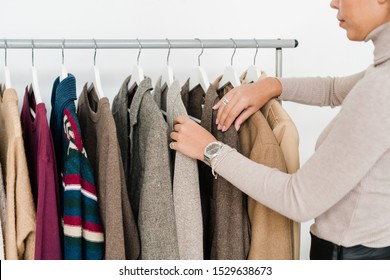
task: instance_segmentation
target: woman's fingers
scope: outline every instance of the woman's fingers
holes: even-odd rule
[[[178,124],[182,124],[186,122],[186,121],[190,119],[186,116],[179,116],[175,118],[174,121],[174,125]]]
[[[187,117],[180,116],[174,119],[174,131],[169,135],[172,140],[169,145],[170,148],[190,157],[200,160],[203,160],[203,152],[205,147],[211,142],[216,141],[214,136],[212,136],[209,132],[199,125]]]
[[[221,123],[223,120],[222,131],[223,132],[224,132],[228,130],[237,117],[238,116],[242,113],[245,107],[242,100],[237,100],[235,103],[229,110],[225,110],[222,114]]]
[[[240,128],[242,123],[243,123],[253,114],[257,111],[254,107],[250,107],[241,112],[241,113],[234,122],[234,126],[237,132]]]
[[[221,102],[221,104],[219,107],[217,114],[216,121],[217,126],[218,124],[218,129],[222,129],[223,125],[225,124],[225,120],[227,115],[230,111],[235,105],[237,99],[234,93],[234,88],[233,90],[227,93],[219,102]]]

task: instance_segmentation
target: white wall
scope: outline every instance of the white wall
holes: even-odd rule
[[[338,27],[336,12],[329,7],[329,1],[301,0],[297,1],[285,0],[167,0],[163,1],[159,0],[70,0],[64,1],[42,0],[0,0],[0,38],[53,38],[60,39],[95,38],[186,39],[198,38],[209,39],[213,38],[222,39],[232,38],[239,39],[259,38],[268,39],[296,39],[300,42],[298,48],[284,50],[283,64],[283,76],[340,76],[355,73],[365,68],[372,60],[372,43],[356,43],[348,41],[343,30]],[[313,152],[315,141],[320,132],[335,114],[337,109],[311,107],[284,102],[283,105],[296,123],[300,136],[300,154],[302,165]],[[112,101],[125,77],[131,72],[132,67],[136,62],[138,50],[98,50],[97,63],[100,68],[103,87],[105,94]],[[38,70],[40,90],[49,112],[51,89],[54,79],[60,74],[61,50],[35,50],[35,65]],[[8,50],[8,59],[13,85],[18,91],[19,99],[23,97],[24,87],[31,81],[31,50]],[[93,50],[65,50],[65,63],[69,71],[75,75],[77,80],[77,91],[80,92],[84,83],[92,80]],[[196,63],[199,50],[175,50],[171,50],[170,63],[178,79],[183,83]],[[232,50],[218,50],[206,49],[202,57],[202,63],[211,81],[229,64]],[[144,50],[141,55],[140,63],[145,72],[154,82],[165,65],[167,50]],[[238,49],[233,63],[240,72],[253,62],[254,49]],[[257,59],[257,64],[271,75],[274,75],[274,50],[260,50]],[[301,257],[307,260],[310,246],[309,227],[312,222],[302,223],[302,238]],[[3,55],[0,54],[0,80],[3,80]]]

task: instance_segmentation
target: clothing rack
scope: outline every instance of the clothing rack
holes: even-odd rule
[[[282,77],[282,48],[296,48],[298,45],[298,41],[294,39],[253,39],[166,39],[0,39],[0,48],[7,50],[8,49],[96,49],[172,49],[196,49],[235,48],[276,48],[276,64],[275,77]]]

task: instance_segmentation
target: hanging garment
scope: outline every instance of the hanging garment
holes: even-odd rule
[[[137,219],[141,243],[141,259],[179,259],[178,245],[172,191],[172,184],[169,166],[168,135],[168,127],[160,111],[151,94],[152,87],[150,78],[145,78],[140,84],[132,101],[130,109],[130,137],[131,157],[130,166],[131,170],[130,185],[130,196],[134,214]]]
[[[54,148],[53,142],[46,115],[46,108],[44,103],[36,104],[34,94],[31,89],[26,88],[21,115],[21,123],[23,131],[24,144],[25,148],[31,184],[36,210],[36,224],[35,257],[36,260],[57,260],[62,259],[61,240],[61,218],[59,190]],[[30,108],[35,112],[35,118],[31,115]]]
[[[140,251],[138,232],[131,207],[127,190],[117,136],[116,126],[110,110],[109,100],[105,97],[99,99],[93,85],[88,89],[86,83],[79,98],[77,114],[79,119],[82,137],[93,171],[96,181],[97,190],[100,212],[104,226],[105,244],[105,259],[111,259],[115,260],[124,259],[138,259]]]
[[[211,247],[209,235],[210,231],[210,199],[212,196],[212,186],[214,178],[213,178],[209,167],[202,161],[197,161],[198,165],[199,181],[200,186],[201,206],[202,210],[203,232],[203,245],[204,259],[210,259],[210,255]],[[205,93],[201,86],[196,86],[193,90],[189,91],[189,80],[187,80],[183,86],[181,92],[182,100],[188,114],[198,119],[202,119],[203,109],[205,102]],[[209,91],[214,89],[209,86]]]
[[[293,233],[293,221],[248,197],[248,209],[251,225],[251,245],[248,259],[293,259],[294,238]],[[256,112],[244,122],[239,131],[240,143],[241,150],[243,155],[258,163],[287,172],[286,164],[282,150],[269,124],[261,112]],[[246,71],[241,77],[242,83],[245,83]],[[261,78],[266,77],[263,74]]]
[[[180,153],[175,153],[173,165],[173,197],[175,212],[179,252],[180,260],[203,259],[203,234],[201,205],[197,161],[186,156]],[[187,116],[187,112],[181,99],[181,90],[179,82],[176,79],[169,88],[161,89],[161,76],[157,81],[154,93],[154,99],[165,99],[167,120],[170,132],[173,131],[173,122],[174,118],[180,115]]]
[[[33,198],[31,190],[22,134],[21,125],[18,110],[18,100],[16,91],[13,89],[7,89],[3,92],[1,89],[0,114],[0,150],[1,164],[4,169],[5,174],[6,196],[6,210],[5,241],[5,249],[6,259],[12,260],[21,259],[25,259],[30,260],[34,259],[36,218]]]
[[[4,238],[5,235],[5,231],[4,233],[5,228],[6,214],[6,201],[5,186],[5,182],[3,179],[6,175],[6,174],[2,172],[5,172],[1,165],[1,160],[0,161],[0,214],[1,224],[3,231],[2,233]],[[0,159],[1,159],[1,155],[0,154]],[[1,89],[1,85],[0,87]]]
[[[0,210],[0,220],[1,218],[0,225],[0,260],[5,260],[4,249],[4,243],[3,224],[5,221],[5,196],[3,180],[2,173],[1,162],[0,165]],[[3,215],[4,212],[4,217]]]
[[[129,139],[130,131],[129,108],[133,97],[138,86],[135,86],[130,92],[128,89],[128,85],[131,79],[131,75],[125,79],[118,93],[115,97],[112,104],[112,113],[116,126],[117,137],[118,139],[125,177],[128,194],[130,194],[130,137]],[[135,208],[132,206],[133,210]]]
[[[247,211],[246,195],[220,176],[216,179],[212,180],[212,193],[209,199],[210,207],[209,220],[208,247],[210,251],[209,259],[246,259],[249,251],[249,223]],[[239,149],[238,135],[233,126],[223,133],[218,130],[215,124],[217,111],[211,109],[232,87],[229,83],[219,91],[219,96],[215,89],[217,89],[221,76],[213,84],[213,85],[206,94],[206,99],[203,111],[202,120],[202,126],[213,134],[217,140]]]
[[[63,187],[62,199],[64,242],[64,259],[104,259],[104,240],[103,227],[99,213],[97,196],[94,178],[83,143],[82,139],[74,102],[76,99],[76,82],[75,78],[72,74],[68,74],[68,77],[60,81],[59,76],[55,81],[53,87],[51,100],[52,108],[50,122],[56,153],[58,170],[61,172],[60,180]]]
[[[297,129],[291,118],[281,105],[276,99],[270,99],[261,109],[261,110],[273,132],[282,150],[286,164],[287,173],[292,174],[296,172],[299,168],[299,137]],[[300,223],[290,220],[290,223],[292,242],[293,259],[299,259],[300,253]]]
[[[188,114],[189,115],[194,117],[200,120],[202,116],[203,107],[205,103],[205,96],[206,92],[203,89],[201,85],[198,85],[194,87],[190,92],[189,87],[189,79],[188,79],[183,86],[181,92],[182,100],[185,108]]]

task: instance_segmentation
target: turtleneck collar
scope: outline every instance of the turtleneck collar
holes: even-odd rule
[[[386,22],[373,30],[366,36],[365,41],[366,42],[370,40],[373,42],[374,46],[374,65],[376,66],[390,59],[390,22]]]

